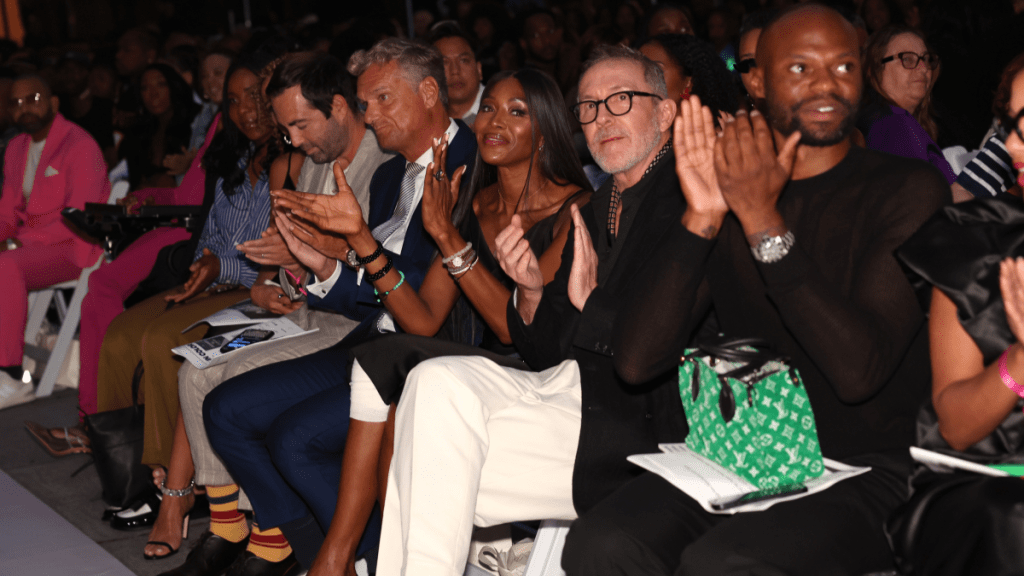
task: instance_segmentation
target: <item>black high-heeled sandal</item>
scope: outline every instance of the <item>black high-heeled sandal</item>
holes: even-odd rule
[[[177,490],[166,488],[165,482],[161,480],[160,491],[164,497],[170,497],[181,498],[193,494],[193,489],[195,484],[194,477],[184,489]],[[177,553],[181,546],[175,548],[166,542],[160,541],[147,541],[147,545],[151,544],[165,547],[170,551],[166,554],[150,554],[142,553],[145,560],[157,560],[167,558]],[[195,506],[195,501],[182,518],[182,541],[186,540],[188,533],[188,525],[192,510]]]

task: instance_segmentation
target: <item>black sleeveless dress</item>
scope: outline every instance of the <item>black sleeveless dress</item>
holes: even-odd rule
[[[379,337],[351,349],[351,354],[371,379],[385,403],[398,402],[408,373],[422,361],[441,356],[484,356],[503,366],[525,370],[530,369],[517,356],[514,347],[502,344],[495,333],[480,320],[466,298],[461,296],[438,338],[403,334],[391,334]],[[479,257],[478,266],[482,266],[509,290],[515,290],[515,284],[501,268],[496,258],[490,251],[475,213],[470,211],[459,232],[467,242],[471,242]],[[555,224],[560,216],[578,196],[579,192],[566,200],[558,211],[533,225],[524,235],[534,253],[539,257],[552,243]]]

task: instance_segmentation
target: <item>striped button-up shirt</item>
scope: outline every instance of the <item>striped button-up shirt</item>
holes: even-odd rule
[[[220,284],[240,284],[250,288],[255,281],[259,270],[259,265],[247,259],[245,255],[236,249],[236,245],[254,239],[258,239],[268,226],[271,207],[268,172],[264,171],[253,186],[247,173],[242,183],[230,197],[223,192],[223,178],[217,180],[214,201],[204,226],[194,259],[199,260],[205,247],[220,259],[220,274],[216,282]],[[244,168],[247,159],[240,159],[238,164]]]

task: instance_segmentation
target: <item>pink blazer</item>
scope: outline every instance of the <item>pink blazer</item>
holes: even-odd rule
[[[110,184],[100,148],[87,132],[58,113],[48,134],[27,206],[22,189],[30,139],[28,134],[19,135],[8,144],[4,159],[4,178],[0,202],[0,240],[16,238],[26,244],[69,246],[72,259],[76,265],[84,268],[93,264],[103,251],[100,246],[78,236],[66,225],[60,212],[65,207],[83,208],[86,202],[106,203],[110,193]]]

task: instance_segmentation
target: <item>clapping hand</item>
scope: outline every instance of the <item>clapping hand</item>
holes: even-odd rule
[[[441,139],[436,139],[433,146],[434,162],[428,165],[424,186],[422,204],[422,216],[425,229],[436,241],[455,230],[451,220],[453,211],[457,201],[462,177],[466,170],[465,166],[459,167],[451,177],[450,181],[447,174],[443,174],[443,167],[447,165],[448,144],[447,135]],[[440,179],[433,177],[440,168],[443,175]]]
[[[572,304],[581,312],[593,290],[597,285],[598,258],[594,249],[592,241],[578,207],[574,204],[570,208],[574,226],[574,254],[568,284],[568,296]]]
[[[791,176],[801,135],[799,131],[795,131],[787,138],[777,155],[772,132],[763,116],[756,110],[748,114],[743,111],[738,112],[734,121],[724,123],[722,134],[715,146],[715,170],[722,195],[729,209],[738,217],[747,236],[785,225],[776,208],[777,199]]]
[[[190,266],[191,275],[184,285],[182,292],[165,296],[165,301],[169,302],[180,303],[207,289],[219,277],[220,267],[220,262],[218,257],[210,252],[209,248],[204,248],[201,257]]]
[[[722,195],[715,169],[715,145],[718,140],[713,119],[709,107],[701,105],[699,97],[694,95],[681,103],[680,113],[674,120],[674,144],[673,149],[676,161],[676,171],[687,205],[687,210],[721,221],[729,208]]]
[[[495,240],[496,256],[500,266],[517,285],[518,291],[518,309],[525,323],[530,324],[542,296],[543,286],[543,276],[537,259],[524,235],[520,216],[517,214],[512,216],[510,224],[498,234]]]
[[[310,269],[320,279],[326,279],[334,270],[336,263],[334,258],[330,258],[301,239],[298,234],[300,228],[298,223],[287,214],[275,210],[274,215],[276,224],[281,236],[291,253],[297,258],[300,263]]]
[[[296,272],[298,263],[281,236],[275,223],[271,223],[258,239],[250,240],[235,246],[239,251],[243,253],[252,261],[262,265],[281,266]]]
[[[309,222],[323,231],[329,231],[348,236],[356,234],[366,227],[361,208],[345,178],[343,169],[339,164],[335,164],[333,170],[339,192],[334,196],[284,190],[271,191],[276,209],[289,211],[292,215]]]
[[[1024,343],[1024,258],[1007,258],[1000,263],[1000,285],[1007,321],[1012,332],[1019,343]]]

